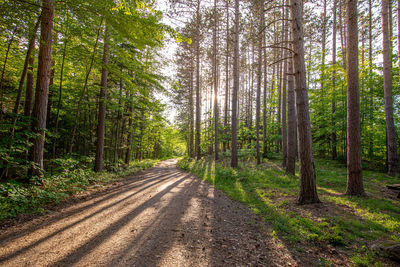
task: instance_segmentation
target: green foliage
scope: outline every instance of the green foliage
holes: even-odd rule
[[[54,31],[52,60],[56,63],[51,67],[54,71],[53,84],[49,87],[48,110],[46,128],[44,162],[45,171],[52,173],[60,171],[63,164],[72,164],[72,162],[57,162],[67,154],[69,158],[79,158],[80,163],[85,156],[88,160],[84,166],[75,166],[83,169],[91,164],[96,150],[96,137],[98,101],[100,86],[105,28],[109,31],[110,61],[107,66],[108,78],[106,107],[107,113],[104,154],[105,167],[111,171],[119,171],[128,151],[131,158],[139,159],[148,158],[162,158],[182,155],[185,148],[175,130],[165,119],[166,106],[159,100],[166,93],[162,83],[164,79],[160,72],[162,62],[158,54],[164,43],[165,36],[169,35],[183,41],[191,42],[170,27],[162,23],[162,12],[157,10],[155,2],[150,0],[127,0],[121,1],[105,0],[95,1],[73,0],[65,2],[56,1],[55,6]],[[15,115],[13,111],[28,43],[42,7],[31,1],[15,1],[7,0],[0,3],[0,52],[1,66],[5,66],[0,93],[1,112],[0,121],[0,179],[24,179],[28,170],[34,164],[28,160],[31,141],[34,137],[31,131],[31,118],[22,116],[22,110],[26,103],[25,90],[23,90],[20,105]],[[71,155],[69,147],[72,141],[71,132],[75,125],[77,130],[74,140]],[[37,49],[32,53],[35,57],[34,76],[36,76],[38,66]],[[15,135],[11,136],[11,128],[15,128]],[[40,35],[39,29],[36,38],[36,43]],[[9,47],[7,62],[4,61]]]
[[[16,178],[25,176],[25,172],[33,163],[28,160],[27,157],[29,149],[32,145],[31,139],[35,137],[35,134],[31,132],[29,127],[31,122],[30,118],[23,117],[15,123],[0,123],[0,178],[4,177],[7,171],[7,176]],[[15,120],[14,116],[10,118],[11,122]],[[15,134],[11,134],[13,130]]]
[[[154,160],[135,161],[130,163],[129,167],[123,169],[119,169],[118,172],[112,172],[94,173],[90,164],[90,168],[85,167],[87,162],[69,158],[54,160],[55,167],[58,173],[53,175],[46,175],[44,179],[44,186],[37,186],[33,183],[28,184],[19,182],[15,180],[10,180],[4,183],[0,183],[0,220],[8,218],[14,217],[20,214],[27,214],[43,212],[49,204],[56,204],[63,200],[67,197],[82,192],[91,186],[104,184],[113,180],[133,174],[140,170],[146,169],[153,166],[158,162]]]
[[[397,178],[390,177],[384,174],[371,171],[364,171],[365,189],[372,197],[366,198],[344,196],[346,171],[345,166],[337,162],[328,160],[316,160],[318,193],[323,204],[299,206],[294,203],[298,192],[299,179],[295,176],[285,174],[280,165],[280,158],[265,160],[258,166],[254,164],[254,150],[239,150],[239,169],[233,169],[229,167],[229,153],[224,154],[221,161],[216,163],[210,159],[206,159],[199,161],[191,161],[185,158],[179,161],[180,168],[190,171],[224,191],[232,198],[247,204],[256,213],[262,215],[279,237],[287,240],[293,244],[307,240],[307,244],[317,246],[321,243],[344,247],[355,255],[354,262],[364,261],[369,252],[365,251],[361,253],[355,250],[379,238],[398,240],[400,236],[400,207],[397,201],[385,197],[382,193],[382,189],[388,183],[394,182]]]

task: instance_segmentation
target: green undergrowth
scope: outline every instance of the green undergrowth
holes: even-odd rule
[[[217,163],[208,157],[195,162],[185,158],[179,161],[179,167],[193,173],[214,185],[219,189],[225,192],[233,199],[245,203],[257,214],[261,214],[265,220],[272,228],[272,232],[301,251],[301,244],[313,245],[318,246],[322,244],[339,247],[348,253],[355,265],[363,265],[362,263],[374,264],[377,259],[368,248],[373,241],[380,240],[394,240],[400,243],[400,208],[399,201],[388,197],[384,190],[386,185],[399,182],[398,177],[390,177],[385,174],[371,171],[363,171],[364,184],[368,197],[352,197],[343,195],[346,185],[346,169],[344,165],[331,160],[316,160],[317,183],[319,197],[323,204],[303,205],[296,205],[299,187],[298,168],[295,176],[286,174],[281,167],[281,161],[277,154],[268,159],[264,159],[261,165],[256,166],[252,150],[244,150],[239,152],[239,169],[229,167],[230,155],[225,153]]]
[[[0,220],[15,217],[20,214],[28,214],[44,212],[49,205],[58,203],[68,197],[72,195],[80,193],[95,185],[103,185],[111,181],[127,176],[131,175],[137,172],[154,166],[159,161],[153,160],[132,161],[128,167],[118,166],[106,166],[107,171],[99,173],[95,173],[91,166],[83,165],[82,167],[79,161],[72,159],[59,159],[53,164],[58,166],[58,169],[54,169],[57,174],[45,174],[44,181],[44,185],[39,186],[34,183],[27,184],[14,180],[10,180],[0,184]]]

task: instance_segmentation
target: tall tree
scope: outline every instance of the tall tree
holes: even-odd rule
[[[294,80],[293,61],[292,56],[288,59],[287,78],[287,85],[288,89],[287,102],[287,112],[288,124],[287,128],[288,142],[287,155],[286,172],[295,175],[296,151],[297,153],[296,147],[297,143],[296,142],[296,120],[295,99]],[[289,26],[287,31],[290,31],[289,37],[290,41],[292,39],[292,35]],[[287,0],[287,4],[289,5],[291,1]],[[288,48],[291,48],[290,44]]]
[[[109,62],[109,35],[107,27],[105,29],[104,46],[102,64],[103,62],[102,71],[101,82],[99,100],[99,104],[97,132],[97,138],[96,151],[94,171],[98,172],[102,171],[103,163],[104,140],[105,130],[106,108],[107,87],[108,71],[107,67]]]
[[[28,63],[28,70],[26,80],[26,90],[25,94],[24,111],[24,116],[28,117],[31,116],[32,107],[33,103],[34,87],[34,67],[35,57],[34,52],[36,51],[32,51],[32,53],[30,56]]]
[[[15,38],[18,28],[18,26],[17,25],[14,29],[8,42],[6,53],[2,69],[0,79],[0,122],[2,119],[3,114],[4,98],[4,90],[3,88],[5,71],[7,64],[8,59],[11,48],[11,46]]]
[[[285,59],[288,55],[288,51],[285,49],[283,51],[283,56],[284,60],[283,64],[282,81],[283,82],[282,89],[282,145],[282,165],[285,169],[286,168],[287,160],[287,147],[288,143],[287,136],[287,115],[286,111],[287,97],[287,81],[288,67],[287,60]],[[284,19],[285,21],[283,22],[284,28],[284,38],[283,36],[284,47],[286,48],[287,47],[288,37],[289,30],[287,20],[288,22],[288,14],[289,12],[283,6],[285,16]],[[285,1],[282,1],[282,4],[285,4]]]
[[[392,84],[391,77],[391,69],[392,65],[391,54],[391,50],[390,31],[388,23],[389,11],[392,11],[389,8],[389,4],[390,0],[382,0],[382,22],[383,30],[382,28],[383,36],[383,56],[384,70],[383,68],[384,76],[383,74],[384,82],[384,97],[385,105],[386,125],[387,147],[388,174],[393,176],[399,173],[398,158],[396,142],[396,135],[394,123],[393,112]]]
[[[75,114],[74,124],[71,135],[71,139],[69,145],[69,154],[71,154],[73,149],[73,144],[74,146],[76,132],[78,124],[78,122],[81,110],[81,104],[84,98],[88,85],[89,77],[93,66],[97,48],[98,43],[103,21],[103,18],[101,18],[100,24],[98,28],[97,35],[93,50],[89,67],[86,74],[83,88],[81,92],[80,97],[77,104],[77,108]]]
[[[234,169],[238,167],[237,143],[237,113],[238,101],[239,79],[239,14],[239,0],[235,0],[235,4],[234,9],[235,7],[234,28],[234,44],[233,67],[233,86],[232,99],[231,130],[231,165]]]
[[[231,0],[225,0],[226,16],[226,40],[225,71],[225,98],[224,119],[224,135],[225,139],[228,133],[228,119],[229,99],[229,47],[230,49],[229,42],[229,18],[230,20],[229,13],[229,1]],[[224,141],[223,146],[223,151],[225,152],[227,148],[228,144],[228,141]]]
[[[197,0],[196,13],[196,32],[195,43],[196,65],[196,111],[195,134],[195,150],[196,158],[199,160],[201,157],[200,139],[201,129],[201,111],[200,100],[201,102],[200,93],[200,24],[201,20],[200,15],[200,0]]]
[[[53,152],[53,156],[55,159],[56,153],[57,138],[59,123],[61,106],[63,89],[64,68],[65,66],[66,53],[68,41],[68,14],[67,16],[66,25],[64,37],[64,43],[62,59],[61,65],[60,76],[60,80],[57,105],[57,110],[55,126],[55,140],[53,140],[53,146],[52,150]]]
[[[399,75],[400,77],[400,0],[397,0],[397,30],[398,34],[397,34],[398,52],[398,56],[397,54],[398,60]],[[371,2],[373,0],[368,0]],[[370,7],[371,7],[371,3],[370,2]],[[371,22],[371,17],[370,20]]]
[[[194,79],[194,73],[193,56],[192,49],[190,49],[191,54],[190,69],[190,75],[189,96],[189,124],[189,155],[190,159],[195,157],[194,140],[194,114],[193,99]]]
[[[264,78],[263,99],[263,157],[267,157],[267,90],[268,86],[267,79],[267,58],[266,41],[265,36],[266,38],[265,30],[266,32],[265,28],[262,33],[262,37],[263,43],[262,42],[263,50],[263,57],[264,68],[263,70],[264,74]],[[264,19],[264,25],[265,23],[265,17]]]
[[[337,155],[337,145],[336,147],[337,137],[335,127],[335,123],[336,101],[336,69],[335,71],[336,65],[336,24],[336,10],[337,6],[336,4],[336,0],[333,0],[333,9],[332,11],[333,15],[332,34],[333,32],[332,41],[332,63],[333,67],[332,74],[332,90],[331,113],[331,124],[332,128],[331,139],[331,158],[336,161]]]
[[[217,75],[218,68],[217,63],[218,65],[217,58],[217,35],[218,21],[217,4],[217,0],[214,0],[214,11],[213,9],[214,15],[213,36],[213,76],[214,98],[214,145],[215,160],[219,160],[219,142],[218,137],[219,139],[218,130],[219,111],[218,108],[218,73]]]
[[[19,83],[17,96],[14,107],[13,111],[16,115],[18,112],[23,89],[23,85],[24,85],[27,72],[28,72],[29,62],[31,55],[35,48],[35,43],[37,31],[39,27],[41,19],[40,15],[29,38],[28,47],[24,64],[22,72]]]
[[[348,143],[347,156],[348,171],[347,172],[347,183],[346,194],[353,195],[363,195],[364,193],[362,174],[361,157],[361,143],[360,120],[360,109],[359,88],[358,65],[358,21],[357,0],[347,0],[346,6],[347,24],[347,139]]]
[[[307,87],[306,86],[306,75],[304,53],[303,25],[302,10],[302,1],[298,0],[291,0],[292,29],[293,39],[294,60],[295,78],[295,87],[297,115],[298,141],[300,166],[300,192],[298,202],[300,204],[315,203],[319,202],[316,187],[316,179],[313,154],[309,108]]]
[[[30,160],[37,165],[33,165],[30,170],[30,174],[36,176],[42,176],[43,164],[43,159],[45,136],[47,108],[49,84],[51,61],[54,19],[54,0],[44,0],[42,4],[41,23],[41,29],[40,44],[38,60],[38,67],[35,98],[35,102],[32,116],[34,119],[32,125],[32,131],[39,135],[33,139],[33,145],[30,152]]]
[[[257,42],[258,48],[258,53],[257,76],[257,85],[256,108],[256,148],[257,164],[261,164],[260,143],[260,118],[261,108],[260,104],[261,100],[262,73],[263,56],[262,49],[264,35],[262,32],[264,29],[264,1],[259,0],[257,4],[258,4],[259,25]]]

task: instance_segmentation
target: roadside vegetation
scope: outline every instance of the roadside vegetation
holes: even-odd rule
[[[190,171],[226,193],[232,198],[248,205],[254,213],[260,214],[271,228],[272,237],[278,237],[288,242],[293,249],[303,252],[309,248],[325,248],[329,250],[334,249],[346,254],[356,266],[369,266],[375,264],[380,264],[380,259],[370,248],[371,244],[378,240],[389,240],[400,242],[400,206],[395,194],[386,190],[386,185],[398,181],[396,177],[391,177],[386,174],[369,170],[363,170],[364,184],[368,197],[349,196],[344,194],[346,186],[346,166],[336,161],[316,159],[317,188],[322,204],[296,205],[299,185],[298,168],[295,176],[286,174],[284,169],[280,167],[281,160],[278,154],[273,155],[267,159],[264,159],[260,165],[256,165],[255,156],[255,150],[239,150],[239,166],[236,170],[230,167],[230,157],[229,152],[223,153],[221,160],[216,162],[210,157],[198,161],[190,160],[186,158],[179,161],[179,168]]]
[[[89,158],[82,158],[78,159],[66,158],[53,161],[53,174],[47,173],[45,174],[42,185],[37,184],[34,180],[30,183],[26,183],[25,181],[11,180],[0,184],[0,221],[4,219],[15,217],[22,214],[42,213],[50,206],[58,203],[73,195],[79,194],[92,187],[99,187],[103,186],[111,181],[134,174],[137,172],[154,166],[159,161],[150,159],[139,161],[133,161],[127,166],[114,164],[106,166],[106,171],[98,173],[93,172],[93,159]]]

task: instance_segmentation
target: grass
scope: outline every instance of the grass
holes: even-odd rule
[[[239,154],[239,169],[233,169],[229,167],[229,154],[222,155],[222,159],[217,163],[209,158],[198,161],[191,161],[185,158],[179,161],[180,168],[190,171],[198,176],[211,183],[217,188],[224,191],[233,199],[245,203],[257,214],[261,214],[265,220],[272,227],[272,231],[295,247],[301,243],[312,246],[329,245],[338,247],[348,253],[353,264],[360,266],[379,264],[379,258],[367,248],[369,244],[377,240],[391,240],[400,241],[400,206],[398,200],[387,198],[381,190],[388,184],[397,183],[399,178],[387,176],[386,174],[370,171],[363,171],[365,189],[369,197],[352,197],[344,195],[346,184],[346,168],[342,164],[328,160],[316,160],[316,166],[318,193],[322,204],[300,206],[296,204],[299,186],[298,169],[295,176],[289,175],[280,167],[281,161],[277,155],[269,159],[264,159],[261,165],[255,165],[254,154],[252,150],[241,150]]]
[[[90,187],[96,185],[101,185],[120,178],[131,175],[141,170],[149,168],[155,165],[158,161],[154,160],[133,161],[127,168],[118,167],[109,171],[98,173],[94,173],[90,167],[86,166],[79,168],[80,162],[72,159],[63,159],[58,161],[60,168],[58,174],[52,175],[46,175],[44,180],[45,182],[43,186],[39,186],[34,184],[27,184],[12,180],[0,184],[0,221],[4,219],[15,217],[20,214],[31,214],[44,212],[49,204],[56,204],[70,196],[84,191]]]

